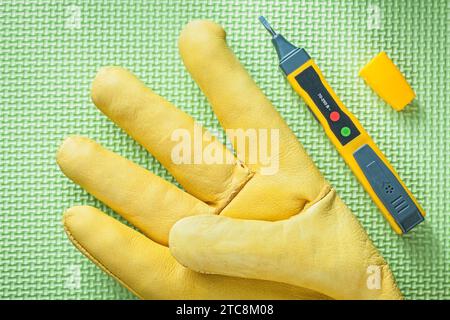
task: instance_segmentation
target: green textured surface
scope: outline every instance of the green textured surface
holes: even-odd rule
[[[0,148],[1,152],[0,181],[1,212],[0,219],[0,298],[132,298],[131,294],[105,275],[74,249],[64,235],[60,221],[62,211],[75,204],[90,204],[111,212],[63,176],[55,165],[54,152],[65,135],[77,133],[89,136],[113,150],[166,177],[166,171],[139,146],[95,109],[89,98],[90,82],[100,66],[113,64],[128,67],[156,91],[187,111],[208,127],[216,130],[218,125],[204,97],[185,71],[177,52],[177,37],[183,25],[193,18],[209,18],[221,23],[227,30],[229,44],[290,125],[318,165],[362,223],[391,266],[400,287],[408,299],[450,298],[450,198],[450,165],[450,80],[449,1],[270,1],[264,0],[242,1],[96,1],[41,1],[37,4],[25,0],[1,2]],[[256,19],[262,13],[289,39],[307,48],[345,104],[360,120],[387,156],[427,212],[426,222],[409,235],[400,238],[394,234],[311,116],[277,69],[275,56],[268,35]],[[397,113],[376,97],[357,75],[359,69],[381,50],[386,50],[410,81],[418,96],[416,102],[403,112]],[[81,285],[77,289],[67,284],[72,268],[80,269]],[[70,27],[68,19],[77,9],[81,14],[80,28]],[[380,14],[378,29],[369,28],[373,15]],[[77,6],[73,12],[67,8],[71,5]]]

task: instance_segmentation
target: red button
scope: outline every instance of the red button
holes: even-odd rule
[[[334,111],[330,113],[330,119],[334,122],[338,121],[340,118],[340,114],[338,112]]]

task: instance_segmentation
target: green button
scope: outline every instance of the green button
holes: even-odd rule
[[[350,128],[349,128],[345,126],[345,127],[342,128],[340,132],[342,133],[340,134],[344,137],[346,137],[350,136],[351,132]]]

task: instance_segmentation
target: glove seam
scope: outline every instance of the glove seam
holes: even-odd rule
[[[216,214],[220,215],[225,209],[234,199],[244,188],[252,179],[255,175],[257,173],[253,171],[243,164],[241,165],[248,170],[248,173],[241,183],[231,191],[229,196],[228,197],[228,198],[221,207],[217,209]]]
[[[315,199],[311,201],[306,203],[302,210],[301,209],[300,213],[304,212],[308,209],[315,205],[328,196],[331,192],[335,192],[335,188],[331,187],[327,182],[322,188],[318,195]]]

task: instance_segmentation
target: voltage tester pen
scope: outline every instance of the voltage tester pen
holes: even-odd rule
[[[399,234],[406,233],[424,220],[425,213],[388,161],[353,114],[348,111],[326,81],[318,67],[303,48],[299,48],[290,43],[281,35],[275,32],[262,15],[259,19],[272,36],[272,42],[277,52],[279,59],[279,65],[292,87],[305,101],[315,117],[323,127],[326,133],[341,155],[379,208],[394,230]]]

